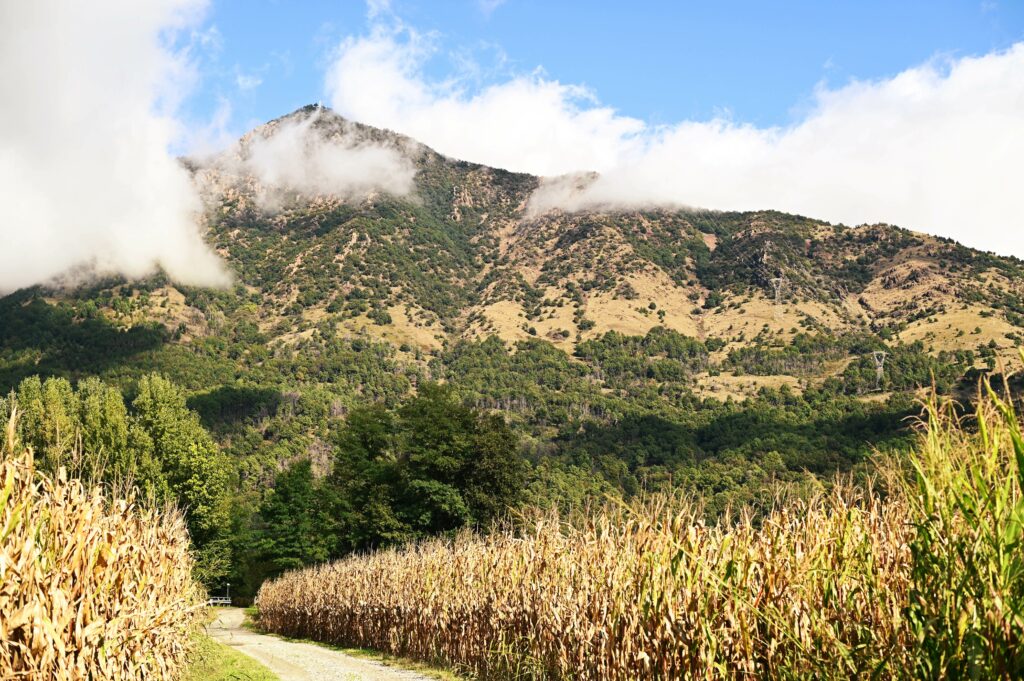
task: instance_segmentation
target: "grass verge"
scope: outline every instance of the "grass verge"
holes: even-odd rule
[[[202,631],[195,635],[191,660],[181,681],[280,681],[279,677],[254,659],[215,640]],[[208,614],[207,619],[212,620],[214,615]]]
[[[280,681],[278,677],[254,659],[218,642],[204,634],[197,634],[191,665],[186,670],[183,681],[236,681],[240,680],[253,681]]]
[[[254,607],[244,609],[246,617],[243,626],[247,629],[256,633],[273,636],[282,640],[311,643],[327,649],[338,651],[359,658],[374,661],[389,667],[416,672],[424,676],[441,681],[466,681],[472,677],[457,674],[457,672],[432,666],[417,660],[389,655],[376,650],[361,648],[350,648],[312,640],[292,638],[266,631],[259,626],[258,619],[258,609]],[[217,679],[234,677],[198,677],[185,679],[188,681],[213,681]],[[268,679],[277,679],[272,674]],[[258,679],[262,677],[253,677]]]

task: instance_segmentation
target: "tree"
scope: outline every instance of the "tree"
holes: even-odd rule
[[[260,513],[265,525],[261,533],[260,551],[270,571],[275,574],[290,569],[326,560],[330,557],[333,546],[333,526],[328,505],[323,503],[323,491],[314,479],[310,460],[300,460],[278,475],[273,489],[261,506]]]
[[[22,413],[21,424],[22,440],[35,451],[36,459],[48,470],[54,471],[71,463],[71,457],[75,453],[79,431],[77,402],[71,384],[64,378],[51,378],[43,382],[35,375],[23,381],[19,387],[17,402]]]
[[[355,409],[337,438],[336,462],[330,481],[335,497],[335,517],[338,522],[339,548],[350,550],[392,544],[414,538],[452,531],[469,524],[486,524],[523,499],[528,465],[518,452],[518,438],[501,416],[488,416],[462,404],[450,387],[427,383],[420,387],[419,394],[394,411],[378,404]]]
[[[460,486],[464,490],[463,494],[476,522],[482,524],[492,521],[522,501],[529,468],[528,464],[518,453],[518,438],[504,418],[498,415],[478,416],[470,444],[469,459],[460,474]]]
[[[160,466],[170,492],[184,509],[189,531],[198,553],[197,561],[200,577],[206,581],[220,576],[228,570],[229,549],[225,536],[230,520],[230,499],[228,495],[229,465],[210,436],[203,428],[196,414],[188,409],[183,392],[168,380],[156,374],[143,377],[139,382],[138,394],[133,404],[140,427],[152,442],[153,456]]]

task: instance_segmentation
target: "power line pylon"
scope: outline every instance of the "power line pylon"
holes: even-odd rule
[[[782,307],[783,297],[788,281],[784,276],[770,278],[774,293],[774,316],[777,321],[781,321],[782,317]]]
[[[887,352],[883,351],[873,351],[872,356],[875,363],[876,373],[876,390],[881,390],[881,385],[884,375],[884,368],[885,360],[887,356]]]

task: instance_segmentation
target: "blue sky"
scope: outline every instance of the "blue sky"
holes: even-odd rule
[[[428,77],[439,80],[466,73],[468,62],[476,72],[464,82],[469,89],[539,68],[552,80],[587,86],[603,105],[655,125],[724,115],[762,127],[787,124],[799,118],[818,85],[840,86],[852,79],[882,79],[938,56],[977,55],[1003,49],[1024,38],[1024,3],[1018,0],[810,1],[725,0],[721,2],[548,2],[536,0],[418,2],[394,0],[390,14],[421,33],[431,34],[437,48],[423,68]],[[185,118],[196,122],[209,119],[224,102],[231,104],[227,130],[234,134],[307,103],[325,99],[324,73],[340,40],[369,32],[367,4],[356,1],[213,0],[202,28],[215,38],[199,51],[200,86],[186,102]]]

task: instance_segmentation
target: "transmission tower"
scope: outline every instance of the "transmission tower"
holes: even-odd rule
[[[784,276],[780,276],[769,279],[774,291],[774,315],[776,320],[779,321],[782,319],[782,307],[783,297],[788,281]]]
[[[876,373],[876,390],[881,390],[881,385],[884,374],[884,363],[888,353],[884,351],[875,351],[871,354],[875,363]]]

